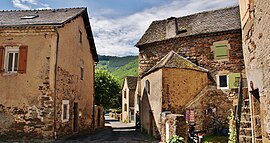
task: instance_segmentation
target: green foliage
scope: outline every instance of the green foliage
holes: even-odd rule
[[[231,113],[228,117],[229,123],[229,131],[228,135],[229,133],[228,143],[236,143],[236,136],[237,135],[236,131],[237,133],[236,128],[236,124],[234,123],[236,123],[234,119],[234,115],[232,109],[231,110],[230,109]]]
[[[174,135],[169,139],[168,143],[184,143],[184,138],[177,135]]]
[[[138,74],[138,57],[136,56],[119,57],[109,56],[99,56],[99,60],[100,60],[97,66],[97,68],[103,68],[107,70],[112,73],[112,75],[118,78],[120,86],[122,86],[123,81],[125,76],[137,76]]]
[[[94,96],[95,104],[100,105],[102,105],[105,109],[121,107],[121,93],[120,95],[121,88],[119,84],[119,81],[110,73],[102,68],[97,68],[95,71],[95,87],[94,85],[95,94]]]

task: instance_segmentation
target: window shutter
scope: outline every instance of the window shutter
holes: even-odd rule
[[[239,87],[240,77],[240,73],[230,73],[229,76],[229,88],[231,89],[235,89]]]
[[[214,55],[215,53],[215,58],[220,59],[228,58],[227,57],[228,53],[227,55],[227,46],[225,45],[218,45],[220,46],[216,46],[215,51]]]
[[[28,46],[24,45],[22,46],[20,46],[19,49],[19,64],[18,73],[26,73],[27,61],[27,56]]]
[[[2,46],[0,46],[0,72],[4,71],[3,70],[3,63],[4,59],[3,61],[4,55],[4,47]]]

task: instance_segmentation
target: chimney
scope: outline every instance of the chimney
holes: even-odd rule
[[[167,39],[175,37],[178,31],[178,27],[177,20],[175,17],[171,17],[167,19],[166,24],[166,37]]]

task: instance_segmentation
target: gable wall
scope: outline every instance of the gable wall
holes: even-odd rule
[[[162,69],[163,73],[162,75],[163,79],[162,86],[163,87],[162,106],[162,111],[170,111],[175,114],[184,114],[185,105],[198,94],[201,90],[207,86],[208,82],[207,73],[193,70],[182,69],[170,68],[164,68]]]
[[[78,131],[80,131],[92,128],[93,97],[94,91],[93,86],[94,88],[94,63],[90,49],[89,44],[84,26],[83,18],[81,16],[64,25],[64,27],[58,29],[59,35],[58,63],[57,68],[57,131],[57,135],[62,136],[66,134],[69,134],[77,130],[73,128],[74,119],[74,103],[78,103]],[[62,122],[61,116],[62,116],[62,100],[69,100],[69,118],[68,122]],[[81,67],[83,67],[83,80],[81,80]],[[82,44],[80,41],[80,31],[82,32]]]

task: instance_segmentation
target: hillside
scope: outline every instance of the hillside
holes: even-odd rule
[[[121,84],[122,84],[124,77],[129,75],[130,76],[137,76],[138,74],[138,59],[136,59],[132,61],[125,65],[120,67],[113,72],[111,73],[119,79]]]
[[[99,62],[97,66],[98,67],[102,67],[109,71],[110,72],[116,77],[119,79],[119,83],[121,86],[124,78],[124,77],[129,75],[133,76],[137,76],[138,74],[138,57],[136,56],[117,57],[115,56],[104,56],[100,55],[99,58]]]
[[[131,56],[121,57],[111,56],[107,56],[99,55],[99,63],[97,67],[102,67],[106,69],[107,70],[112,73],[113,72],[119,68],[131,62],[132,61],[133,61],[139,57],[135,56]]]

